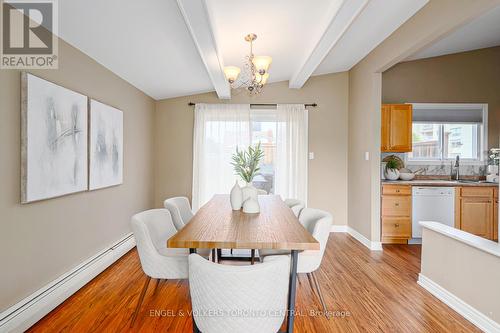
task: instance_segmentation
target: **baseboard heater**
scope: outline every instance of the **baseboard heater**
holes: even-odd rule
[[[104,249],[71,270],[6,310],[0,314],[0,332],[21,332],[28,328],[42,318],[61,303],[73,294],[135,246],[135,240],[132,233],[125,236],[109,247]]]

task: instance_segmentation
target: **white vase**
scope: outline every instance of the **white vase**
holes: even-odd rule
[[[255,197],[251,197],[249,198],[243,202],[243,212],[246,213],[259,213],[260,211],[260,207],[258,201],[259,200]]]
[[[230,192],[230,198],[231,206],[233,210],[240,210],[242,206],[243,202],[243,195],[242,190],[239,185],[237,180],[234,185]]]
[[[258,191],[257,190],[251,183],[247,183],[247,185],[241,189],[242,191],[242,202],[244,203],[247,199],[251,198],[255,198],[253,199],[257,200]]]
[[[395,169],[392,169],[386,168],[385,174],[385,178],[389,180],[397,180],[399,178],[400,174],[399,170]]]

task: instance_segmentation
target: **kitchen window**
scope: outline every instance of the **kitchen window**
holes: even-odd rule
[[[473,163],[482,163],[485,157],[483,152],[487,150],[487,104],[428,104],[414,103],[413,107],[412,150],[408,155],[408,160],[412,162],[435,162],[440,163],[447,160],[454,160],[458,155],[461,160]]]

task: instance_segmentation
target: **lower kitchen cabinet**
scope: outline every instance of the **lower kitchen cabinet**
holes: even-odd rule
[[[381,204],[382,222],[382,243],[389,244],[406,244],[411,237],[411,186],[405,185],[383,185],[382,192],[382,206]]]
[[[494,191],[494,197],[493,208],[494,206],[493,213],[493,240],[498,241],[498,195],[498,188],[495,188]]]
[[[455,228],[492,240],[498,240],[498,188],[491,186],[459,186],[455,188]],[[407,185],[387,184],[382,185],[381,216],[381,237],[382,243],[389,244],[406,244],[412,235],[412,205],[411,186]]]
[[[492,240],[497,238],[498,232],[494,227],[498,225],[497,210],[497,206],[495,203],[494,187],[457,187],[456,191],[455,216],[455,227],[475,235]]]
[[[486,238],[492,239],[493,230],[493,202],[492,198],[473,198],[463,197],[461,200],[461,206],[460,229],[467,232]]]

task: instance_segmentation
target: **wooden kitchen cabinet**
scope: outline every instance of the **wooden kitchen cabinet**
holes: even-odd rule
[[[381,234],[382,242],[386,244],[394,243],[395,244],[406,244],[411,237],[411,186],[405,185],[397,185],[387,184],[382,186],[381,219]]]
[[[456,191],[455,219],[456,217],[455,226],[458,228],[472,234],[492,240],[498,238],[498,217],[497,213],[498,207],[496,195],[494,187],[458,187]]]
[[[498,228],[499,224],[498,217],[498,189],[496,186],[494,189],[494,197],[493,208],[494,206],[493,213],[493,239],[494,241],[498,241]]]
[[[383,104],[381,110],[382,121],[381,126],[381,152],[412,152],[412,104]]]
[[[490,198],[481,198],[483,197],[473,198],[463,197],[461,204],[461,222],[460,229],[465,231],[488,239],[492,239],[493,227],[493,200]]]

